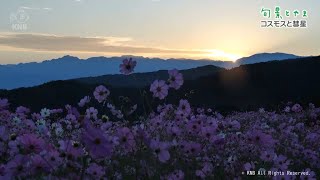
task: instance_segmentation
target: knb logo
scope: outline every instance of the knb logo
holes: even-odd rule
[[[246,173],[248,174],[246,175],[253,176],[255,175],[255,171],[247,171]]]
[[[12,13],[10,15],[10,21],[12,24],[12,29],[15,30],[25,30],[27,29],[27,25],[26,23],[29,19],[29,15],[25,12],[26,11],[25,10],[21,9],[21,8],[16,11],[18,12]]]

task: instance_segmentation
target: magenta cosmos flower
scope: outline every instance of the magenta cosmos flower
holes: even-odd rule
[[[169,77],[169,87],[173,88],[177,90],[182,86],[184,81],[183,79],[183,75],[180,73],[179,72],[177,69],[172,69],[174,70],[170,70],[168,71]]]
[[[7,169],[8,176],[16,177],[27,174],[28,172],[28,164],[25,162],[29,162],[30,158],[27,156],[23,156],[25,155],[17,154],[12,160],[8,162],[6,169]]]
[[[124,59],[122,64],[120,64],[120,72],[123,74],[127,75],[133,72],[135,67],[137,63],[136,61],[132,60],[132,59],[131,57],[128,61],[128,59]]]
[[[101,85],[96,87],[94,92],[93,94],[96,100],[100,103],[104,101],[110,94],[110,92],[105,86]]]
[[[158,97],[160,99],[164,99],[168,94],[168,90],[169,88],[165,81],[161,80],[156,80],[151,84],[150,91],[153,92],[153,97]]]
[[[134,149],[135,147],[135,141],[134,136],[130,130],[129,128],[125,127],[118,129],[118,133],[119,141],[120,145],[124,147],[127,151],[130,151]]]
[[[39,153],[43,150],[44,146],[44,140],[40,138],[33,134],[24,134],[24,135],[20,137],[20,143],[21,143],[24,150],[29,153]]]
[[[83,134],[83,141],[87,150],[88,150],[89,154],[94,158],[103,158],[111,155],[112,147],[111,143],[108,141],[107,137],[105,137],[104,133],[99,129],[88,126],[88,127]]]

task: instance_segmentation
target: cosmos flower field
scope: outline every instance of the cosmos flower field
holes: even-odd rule
[[[13,111],[9,110],[10,101],[4,98],[0,99],[0,179],[166,179],[171,180],[194,179],[249,179],[248,171],[267,172],[259,177],[263,179],[317,179],[320,175],[320,128],[320,109],[311,104],[303,107],[295,103],[289,104],[276,111],[267,111],[262,108],[256,111],[231,113],[227,115],[223,115],[213,109],[192,106],[187,99],[182,99],[175,104],[164,104],[167,95],[172,91],[178,91],[183,84],[183,75],[176,70],[169,70],[168,75],[168,80],[155,80],[150,86],[150,93],[161,102],[151,113],[137,117],[135,111],[140,107],[134,105],[126,109],[117,106],[108,100],[111,93],[106,86],[101,85],[93,89],[93,93],[80,100],[77,106],[66,105],[60,109],[48,109],[44,107],[40,112],[32,112],[26,107],[19,106]],[[137,63],[131,59],[126,59],[120,66],[120,72],[126,75],[132,73]],[[137,120],[128,121],[129,117]],[[99,107],[91,105],[99,103]],[[99,112],[102,107],[105,111]]]

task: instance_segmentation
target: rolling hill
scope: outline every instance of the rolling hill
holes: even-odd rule
[[[295,60],[275,61],[245,65],[229,70],[224,70],[213,66],[209,66],[183,71],[186,77],[185,83],[179,91],[170,90],[167,102],[172,102],[176,103],[180,98],[188,98],[195,105],[208,106],[223,110],[246,110],[266,106],[273,106],[290,101],[305,103],[313,102],[320,105],[320,56],[314,57],[303,58]],[[21,88],[13,90],[4,90],[0,91],[0,97],[8,97],[13,107],[19,105],[23,105],[36,110],[45,107],[51,108],[64,106],[66,104],[71,104],[75,105],[84,95],[92,95],[93,90],[97,85],[104,84],[110,89],[111,93],[110,101],[119,102],[119,96],[126,96],[140,105],[145,101],[141,96],[141,92],[145,91],[148,97],[150,97],[148,81],[151,81],[152,77],[157,78],[166,79],[164,71],[159,71],[157,75],[153,74],[132,74],[128,81],[132,81],[135,75],[135,80],[124,87],[122,82],[115,83],[116,79],[121,77],[113,77],[114,79],[108,82],[108,76],[102,76],[97,78],[79,79],[64,81],[56,81],[30,88]],[[200,75],[196,78],[192,77],[196,74]],[[132,86],[132,84],[139,84],[139,86]],[[210,73],[202,73],[206,71]]]

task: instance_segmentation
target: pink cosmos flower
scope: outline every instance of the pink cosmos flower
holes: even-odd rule
[[[252,143],[258,145],[258,146],[267,147],[269,148],[274,146],[275,145],[275,141],[272,137],[272,136],[263,132],[259,130],[253,130],[252,132],[248,132],[247,134],[249,143]]]
[[[106,100],[106,99],[110,94],[110,92],[105,86],[101,85],[96,87],[94,92],[93,94],[96,100],[100,103]]]
[[[207,162],[206,161],[203,165],[202,171],[206,173],[207,174],[211,173],[213,170],[214,169],[212,163]]]
[[[205,127],[201,127],[201,132],[202,136],[208,140],[212,140],[211,139],[214,135],[216,131],[216,128],[215,128],[211,126],[207,126]]]
[[[86,106],[84,105],[90,102],[90,97],[88,96],[84,96],[86,97],[82,98],[78,104],[79,108],[80,107]]]
[[[132,151],[135,147],[135,143],[134,136],[129,128],[125,127],[118,129],[118,136],[120,145],[124,147],[124,149],[128,151]]]
[[[8,99],[1,99],[0,97],[0,110],[7,108],[9,106]]]
[[[287,170],[290,163],[290,159],[289,161],[286,156],[282,155],[278,155],[280,156],[276,156],[274,159],[274,162],[275,166],[283,171]]]
[[[183,75],[180,73],[179,72],[177,69],[172,69],[174,70],[170,70],[168,71],[169,77],[169,81],[168,79],[169,85],[169,87],[173,88],[177,90],[182,86],[184,81],[183,79]]]
[[[100,166],[95,163],[91,163],[89,167],[86,170],[86,172],[94,177],[94,178],[99,179],[105,174],[105,172],[103,168],[103,167]]]
[[[7,167],[7,173],[11,176],[16,177],[21,175],[25,175],[28,171],[27,163],[25,162],[28,162],[30,158],[26,156],[19,154],[12,159],[12,160],[8,162]]]
[[[44,158],[45,158],[45,159],[48,163],[49,165],[50,163],[50,169],[51,167],[53,171],[56,167],[57,167],[63,163],[63,161],[61,157],[60,156],[59,152],[58,152],[54,150],[55,151],[51,151],[46,154]]]
[[[84,154],[83,150],[84,149],[77,144],[73,144],[70,140],[62,140],[58,142],[60,147],[58,148],[62,151],[61,152],[60,156],[66,158],[68,160],[74,160]]]
[[[77,123],[77,119],[75,115],[71,114],[67,114],[66,118],[65,119],[74,124]]]
[[[128,59],[124,59],[122,64],[120,64],[120,72],[123,74],[127,75],[133,72],[135,67],[137,63],[136,61],[132,60],[132,58],[129,58],[129,61]]]
[[[91,118],[96,120],[97,118],[98,110],[93,107],[91,107],[87,109],[86,112],[86,116],[89,120]]]
[[[100,129],[91,127],[92,126],[88,126],[86,130],[84,132],[82,136],[84,144],[90,155],[94,158],[104,158],[111,155],[112,147],[111,143],[110,143],[105,135]]]
[[[181,136],[180,135],[182,130],[177,126],[172,124],[171,127],[170,125],[168,129],[167,127],[167,133],[171,135],[173,137]]]
[[[175,171],[168,175],[167,180],[183,180],[185,175],[184,176],[184,172],[181,170],[175,170]]]
[[[187,118],[187,115],[182,111],[179,110],[175,111],[175,117],[176,121],[182,121]]]
[[[267,151],[263,151],[260,156],[261,160],[268,162],[274,161],[273,160],[276,155],[273,150],[269,150]]]
[[[191,111],[191,109],[190,105],[188,101],[184,99],[181,99],[179,103],[178,111],[179,111],[183,112],[186,116],[190,115]]]
[[[23,119],[30,113],[30,109],[27,108],[22,106],[19,106],[18,108],[17,106],[16,113],[18,116],[19,117]]]
[[[292,108],[290,109],[294,112],[298,112],[297,113],[302,111],[302,107],[298,104],[294,104]]]
[[[195,171],[196,176],[202,179],[205,179],[206,178],[206,174],[201,170],[196,170],[196,173]]]
[[[187,155],[196,155],[200,152],[202,147],[201,148],[201,144],[194,142],[183,142],[184,144],[184,150]]]
[[[137,104],[133,105],[127,113],[127,115],[130,115],[135,112],[137,108]]]
[[[31,131],[35,129],[36,127],[34,121],[28,119],[23,122],[26,128],[26,129],[22,131],[26,133]]]
[[[255,168],[255,164],[252,162],[248,163],[250,162],[248,162],[244,164],[244,170],[249,171],[253,171]]]
[[[158,157],[159,161],[164,163],[170,159],[170,154],[168,150],[169,147],[167,143],[158,141],[159,140],[151,140],[150,147],[154,152],[157,157]]]
[[[199,178],[205,179],[206,177],[207,176],[211,174],[213,170],[213,165],[210,163],[206,162],[203,164],[203,168],[199,170],[196,170],[196,176],[201,177]]]
[[[239,130],[241,126],[239,122],[235,120],[231,121],[230,121],[227,126],[229,130]]]
[[[0,142],[2,142],[7,141],[7,140],[9,136],[8,131],[7,131],[5,126],[0,126]]]
[[[32,173],[32,174],[41,173],[48,171],[49,171],[50,167],[48,163],[44,160],[44,158],[37,154],[38,155],[33,156],[31,160],[32,164],[31,163],[30,169]]]
[[[34,121],[38,121],[37,120],[41,119],[41,114],[39,113],[32,113],[32,115],[31,116]]]
[[[284,112],[289,113],[291,109],[289,106],[287,106],[284,108]]]
[[[199,124],[195,121],[188,121],[186,126],[188,133],[193,134],[198,134],[200,132],[201,128]]]
[[[306,169],[301,172],[308,172],[308,175],[301,175],[300,178],[302,180],[306,179],[309,180],[316,180],[317,178],[316,177],[316,173],[309,168]]]
[[[165,81],[161,80],[156,80],[151,84],[150,91],[153,92],[153,97],[157,97],[162,100],[163,99],[168,95],[168,90],[169,88]]]

